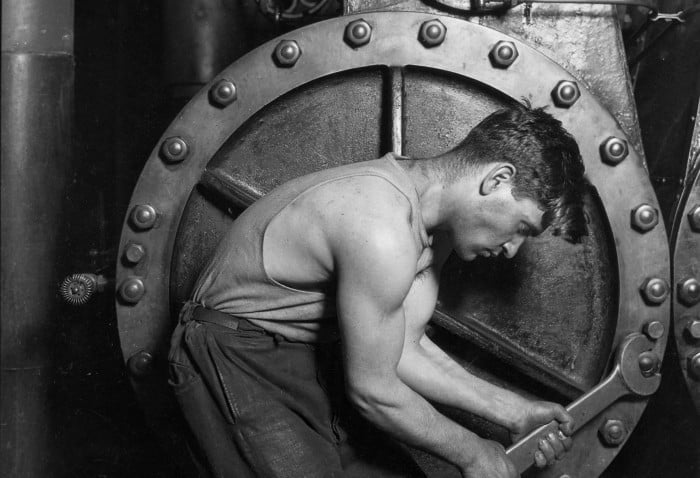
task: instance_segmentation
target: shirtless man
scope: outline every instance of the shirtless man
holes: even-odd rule
[[[284,183],[251,206],[236,219],[197,282],[192,300],[184,306],[170,352],[172,384],[196,442],[194,453],[212,476],[243,477],[424,476],[398,441],[429,452],[454,464],[465,478],[508,477],[518,476],[500,444],[481,438],[435,410],[431,401],[472,412],[509,429],[514,440],[552,419],[559,422],[560,433],[542,442],[535,458],[538,466],[546,466],[568,449],[573,424],[570,415],[558,404],[529,400],[469,374],[423,333],[436,304],[441,267],[451,251],[467,262],[478,256],[514,256],[525,239],[548,229],[574,243],[587,231],[582,208],[583,167],[576,143],[559,122],[540,109],[519,107],[494,113],[475,127],[455,149],[434,158],[411,160],[390,153],[379,159],[325,170]]]

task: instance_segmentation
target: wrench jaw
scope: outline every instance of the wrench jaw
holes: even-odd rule
[[[621,398],[628,395],[643,397],[653,394],[658,388],[661,380],[659,371],[660,359],[654,350],[654,343],[641,333],[632,333],[627,336],[618,348],[615,364],[612,371],[601,383],[567,406],[567,410],[575,420],[574,434]],[[513,462],[520,473],[524,472],[534,464],[534,455],[538,448],[538,441],[550,432],[558,430],[558,423],[552,422],[536,429],[509,448],[506,453]]]

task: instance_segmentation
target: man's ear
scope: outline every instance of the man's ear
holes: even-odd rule
[[[499,186],[506,184],[510,184],[517,171],[513,165],[509,163],[500,163],[495,165],[490,169],[484,175],[480,184],[480,194],[485,196],[498,189]]]

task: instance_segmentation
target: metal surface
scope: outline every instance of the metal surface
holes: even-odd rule
[[[632,395],[644,397],[653,394],[658,388],[661,378],[655,365],[652,374],[640,368],[640,355],[647,354],[654,348],[654,344],[641,334],[632,334],[624,340],[619,349],[613,371],[605,380],[567,407],[568,411],[574,419],[574,433],[583,427],[623,396]],[[534,455],[538,448],[539,441],[549,433],[558,431],[558,425],[554,422],[536,429],[506,451],[520,473],[524,472],[534,464]],[[624,441],[626,433],[612,433],[613,426],[622,431],[627,427],[619,420],[612,421],[606,420],[603,426],[608,445],[621,445]]]
[[[690,176],[686,187],[679,202],[675,218],[672,237],[673,251],[673,280],[677,287],[673,309],[675,336],[678,350],[680,365],[686,380],[690,394],[696,408],[700,413],[700,382],[698,378],[698,368],[697,355],[700,351],[700,341],[695,337],[693,323],[700,315],[700,287],[698,281],[700,277],[700,234],[694,229],[689,216],[695,205],[700,203],[700,168],[696,167]],[[695,129],[696,141],[700,134],[700,129]]]
[[[160,214],[158,226],[140,233],[125,225],[120,250],[138,239],[154,255],[133,267],[120,264],[117,273],[122,280],[132,275],[142,277],[148,293],[135,305],[117,304],[121,339],[125,358],[143,350],[164,362],[173,314],[211,249],[237,212],[228,205],[220,210],[206,205],[206,200],[195,187],[204,169],[220,171],[262,193],[291,177],[337,164],[376,157],[382,140],[376,132],[384,121],[381,109],[385,68],[401,68],[407,81],[403,88],[407,154],[418,156],[460,140],[467,128],[494,108],[526,97],[536,106],[547,105],[579,142],[586,166],[587,176],[597,191],[589,206],[599,224],[600,239],[612,245],[613,267],[617,266],[619,277],[612,277],[611,328],[579,331],[588,341],[578,341],[557,360],[545,361],[563,325],[540,313],[540,326],[529,335],[546,343],[540,354],[517,347],[510,323],[481,323],[463,315],[464,305],[441,302],[441,325],[452,326],[461,334],[496,345],[496,353],[519,370],[542,370],[537,377],[569,394],[585,391],[597,382],[610,347],[653,320],[667,328],[669,301],[648,307],[638,289],[648,276],[668,280],[668,259],[664,228],[660,226],[643,235],[631,229],[629,212],[640,204],[656,205],[636,144],[585,87],[579,86],[579,99],[568,108],[553,108],[551,91],[560,81],[580,81],[525,43],[471,23],[441,16],[447,33],[442,44],[426,49],[420,42],[420,27],[436,16],[416,13],[364,13],[360,16],[331,20],[285,34],[284,40],[296,41],[303,53],[293,68],[279,68],[273,58],[277,42],[268,43],[223,71],[219,76],[236,82],[239,97],[232,107],[222,109],[211,106],[206,91],[200,92],[167,130],[163,138],[180,136],[192,147],[188,160],[173,166],[164,164],[155,150],[148,162],[132,198],[132,205],[151,204]],[[444,83],[487,89],[494,98],[471,104],[478,113],[441,108],[452,89],[439,84],[427,101],[412,89],[437,77]],[[148,415],[165,431],[172,430],[164,377],[158,373],[134,384]],[[592,474],[601,471],[617,451],[593,446],[570,455],[542,476],[558,476],[567,469],[579,467]],[[539,254],[545,251],[554,258],[579,257],[580,249],[549,249],[561,241],[535,241],[523,270],[532,270],[532,264],[554,262]],[[612,136],[625,139],[630,145],[628,158],[614,167],[600,159],[600,143]],[[350,49],[343,35],[348,23],[362,18],[372,27],[372,40],[360,48]],[[520,55],[508,69],[494,68],[488,54],[498,41],[512,41]],[[609,411],[624,416],[631,430],[641,414],[645,400],[619,400]],[[329,135],[336,149],[322,149],[313,129],[321,111]],[[597,442],[597,423],[591,423],[578,432],[583,444]],[[344,113],[358,110],[336,126],[333,111]],[[666,341],[658,340],[652,348],[661,357]],[[584,362],[579,361],[592,345],[599,349]],[[424,124],[416,111],[432,112]],[[580,299],[573,295],[557,298],[561,303]],[[439,110],[451,121],[434,121]],[[534,297],[537,304],[549,303],[549,297]],[[290,156],[291,151],[307,151],[306,156]],[[572,315],[572,311],[552,311],[560,316]],[[341,96],[332,87],[343,84]],[[305,118],[300,125],[291,119]],[[219,189],[231,192],[228,184]]]
[[[10,1],[2,1],[2,147],[0,199],[2,286],[1,331],[1,378],[0,475],[7,478],[22,477],[32,478],[49,476],[56,456],[55,439],[56,428],[52,420],[50,405],[55,387],[55,361],[56,321],[62,305],[56,289],[65,275],[62,250],[67,212],[63,207],[72,158],[74,74],[72,1]]]

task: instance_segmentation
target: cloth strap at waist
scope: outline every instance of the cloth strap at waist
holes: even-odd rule
[[[244,319],[220,311],[209,309],[195,302],[187,301],[183,307],[180,314],[180,320],[183,324],[192,320],[199,322],[209,323],[228,328],[234,330],[238,330],[242,325],[251,328],[259,329],[260,328]]]

